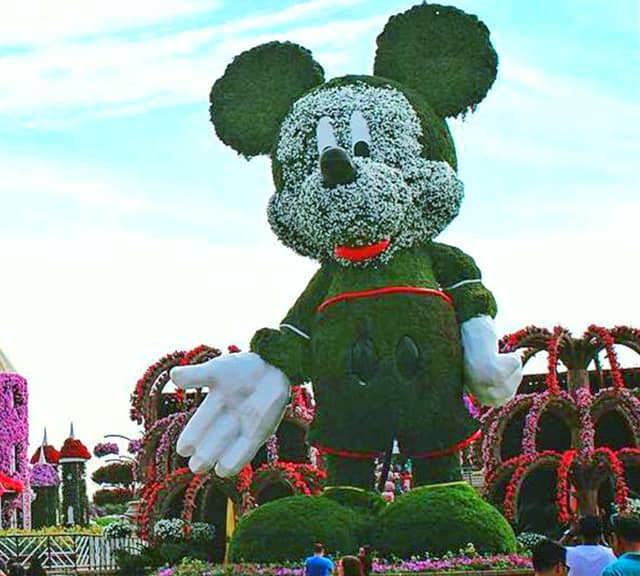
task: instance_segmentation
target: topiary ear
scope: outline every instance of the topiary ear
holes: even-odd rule
[[[324,82],[324,71],[307,49],[292,43],[270,42],[241,53],[227,67],[223,76],[214,83],[210,95],[210,116],[218,137],[226,144],[248,158],[256,155],[269,153],[279,129],[280,124],[293,102],[310,89]]]
[[[489,30],[476,16],[470,15],[456,8],[434,4],[422,4],[391,18],[377,39],[377,50],[373,74],[397,81],[422,93],[438,114],[442,117],[456,116],[470,107],[475,107],[485,96],[495,79],[497,71],[497,55],[489,39]]]

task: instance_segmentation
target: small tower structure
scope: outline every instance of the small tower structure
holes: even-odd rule
[[[37,449],[32,458],[31,479],[31,486],[35,497],[32,504],[32,528],[39,528],[58,525],[59,516],[59,486],[60,482],[57,467],[59,452],[52,446],[48,445],[46,428],[45,428],[42,445]],[[47,454],[51,457],[53,461],[48,461]]]
[[[65,441],[60,452],[59,464],[62,472],[62,519],[64,524],[69,526],[73,525],[84,526],[88,525],[88,502],[86,482],[86,461],[92,458],[87,448],[80,440],[75,438],[73,423],[71,423],[69,436]]]

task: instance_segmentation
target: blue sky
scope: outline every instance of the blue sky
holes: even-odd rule
[[[32,441],[38,443],[43,425],[49,425],[51,439],[60,444],[73,417],[78,434],[92,445],[106,432],[136,432],[127,419],[128,395],[147,365],[168,351],[204,344],[246,346],[255,328],[277,324],[313,272],[315,265],[280,246],[266,223],[265,206],[272,189],[267,159],[246,162],[216,140],[208,120],[208,89],[234,55],[264,41],[287,38],[310,48],[329,76],[371,72],[376,38],[389,16],[412,6],[410,1],[321,0],[252,2],[239,0],[116,0],[0,1],[0,197],[1,201],[0,260],[2,264],[0,346],[31,383]],[[467,194],[461,215],[441,237],[474,255],[499,303],[498,327],[502,333],[529,324],[564,324],[579,333],[591,322],[640,324],[637,290],[640,274],[632,256],[637,250],[639,139],[639,6],[636,1],[472,0],[452,3],[479,16],[489,27],[500,58],[498,80],[476,113],[451,124]]]

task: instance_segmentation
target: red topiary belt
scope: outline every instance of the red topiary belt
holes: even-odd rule
[[[331,297],[323,301],[316,309],[317,312],[322,312],[327,308],[337,302],[369,297],[386,294],[395,293],[407,293],[438,297],[445,301],[450,305],[454,305],[451,297],[446,293],[436,289],[408,286],[390,286],[386,287],[361,291],[345,292]]]

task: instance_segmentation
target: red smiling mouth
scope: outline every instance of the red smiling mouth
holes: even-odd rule
[[[363,246],[354,247],[344,246],[337,246],[334,250],[334,256],[354,262],[366,260],[374,257],[380,254],[386,250],[390,243],[390,239],[384,239],[374,244]]]

